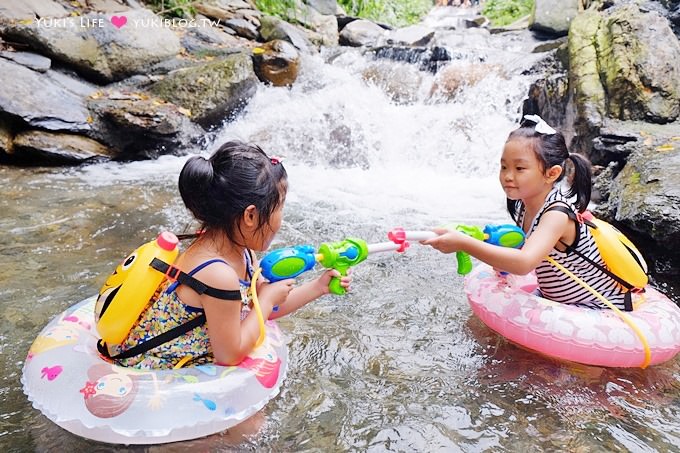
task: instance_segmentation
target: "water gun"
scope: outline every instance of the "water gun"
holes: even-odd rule
[[[317,250],[311,245],[298,245],[275,250],[264,256],[260,262],[263,277],[272,282],[290,278],[294,278],[307,271],[313,269],[317,262],[327,269],[337,269],[342,276],[347,275],[347,270],[363,261],[372,253],[392,251],[403,251],[406,247],[390,242],[368,244],[363,240],[355,238],[348,238],[341,241],[330,243],[322,243]],[[347,291],[341,286],[339,277],[333,277],[329,284],[329,291],[333,294],[342,295]]]
[[[455,229],[474,238],[494,245],[506,247],[519,248],[524,244],[525,238],[525,234],[522,229],[515,225],[509,224],[501,225],[486,225],[483,229],[477,226],[463,225],[456,225]],[[399,245],[408,244],[408,241],[419,241],[433,238],[438,235],[431,231],[406,231],[401,228],[395,228],[388,233],[388,239]],[[460,251],[456,253],[458,266],[458,275],[467,275],[472,269],[472,263],[470,255],[464,252]]]

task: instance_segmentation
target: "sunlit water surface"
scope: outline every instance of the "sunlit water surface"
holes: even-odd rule
[[[290,350],[289,370],[281,393],[264,408],[265,426],[258,435],[236,448],[248,450],[299,451],[671,451],[680,445],[680,367],[677,360],[644,371],[600,368],[558,363],[515,347],[487,329],[471,314],[453,258],[414,244],[406,253],[373,255],[354,269],[353,290],[344,297],[326,296],[280,322]],[[261,88],[242,116],[219,132],[215,144],[234,138],[258,143],[271,154],[284,156],[290,183],[284,225],[272,247],[340,240],[350,236],[381,243],[391,227],[421,229],[452,222],[478,224],[507,222],[503,196],[496,179],[498,157],[504,141],[518,120],[518,108],[533,78],[521,74],[520,60],[534,58],[504,42],[506,74],[491,73],[449,102],[430,98],[432,76],[422,72],[410,103],[395,103],[382,85],[364,82],[360,74],[374,62],[353,51],[308,58],[294,88]],[[221,451],[231,447],[222,435],[162,447],[114,447],[86,440],[62,430],[30,406],[18,380],[29,345],[48,320],[93,293],[123,256],[164,229],[181,232],[195,229],[178,196],[175,181],[186,157],[165,157],[153,162],[99,164],[71,170],[0,168],[0,251],[0,394],[0,444],[11,451],[96,451],[123,450],[172,451]],[[401,64],[385,63],[395,70],[405,70]]]

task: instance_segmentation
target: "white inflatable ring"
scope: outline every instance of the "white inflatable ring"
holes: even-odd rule
[[[73,306],[47,324],[31,346],[22,372],[23,389],[35,408],[64,429],[83,437],[103,442],[123,444],[150,444],[172,442],[196,438],[222,431],[241,422],[257,412],[278,393],[287,369],[287,349],[278,326],[272,321],[266,322],[266,341],[237,366],[204,365],[173,370],[146,371],[112,365],[101,358],[96,349],[97,336],[94,326],[94,296]]]
[[[616,313],[609,309],[595,310],[558,303],[537,296],[531,293],[537,286],[535,275],[498,277],[491,267],[481,263],[465,279],[465,290],[473,312],[490,328],[514,343],[552,357],[585,364],[608,367],[639,367],[644,360],[645,351],[639,338]],[[626,313],[646,337],[651,353],[651,365],[658,364],[672,359],[680,350],[680,308],[665,296],[651,287],[647,287],[644,293],[633,296],[634,311]]]

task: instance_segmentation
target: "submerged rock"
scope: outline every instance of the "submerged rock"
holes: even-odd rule
[[[33,130],[20,133],[13,140],[13,148],[10,156],[13,163],[54,164],[58,165],[69,164],[77,164],[98,158],[104,158],[108,159],[115,156],[116,152],[94,140],[76,135]]]

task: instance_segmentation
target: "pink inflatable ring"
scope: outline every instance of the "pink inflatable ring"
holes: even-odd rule
[[[465,279],[465,290],[473,312],[490,328],[514,343],[549,356],[589,365],[612,367],[640,367],[645,359],[645,350],[639,337],[612,309],[595,310],[558,303],[537,296],[532,292],[537,288],[536,275],[498,277],[491,267],[481,263]],[[645,292],[634,296],[634,311],[625,313],[645,337],[651,353],[650,365],[658,364],[672,359],[680,350],[680,308],[660,292],[648,286]]]

